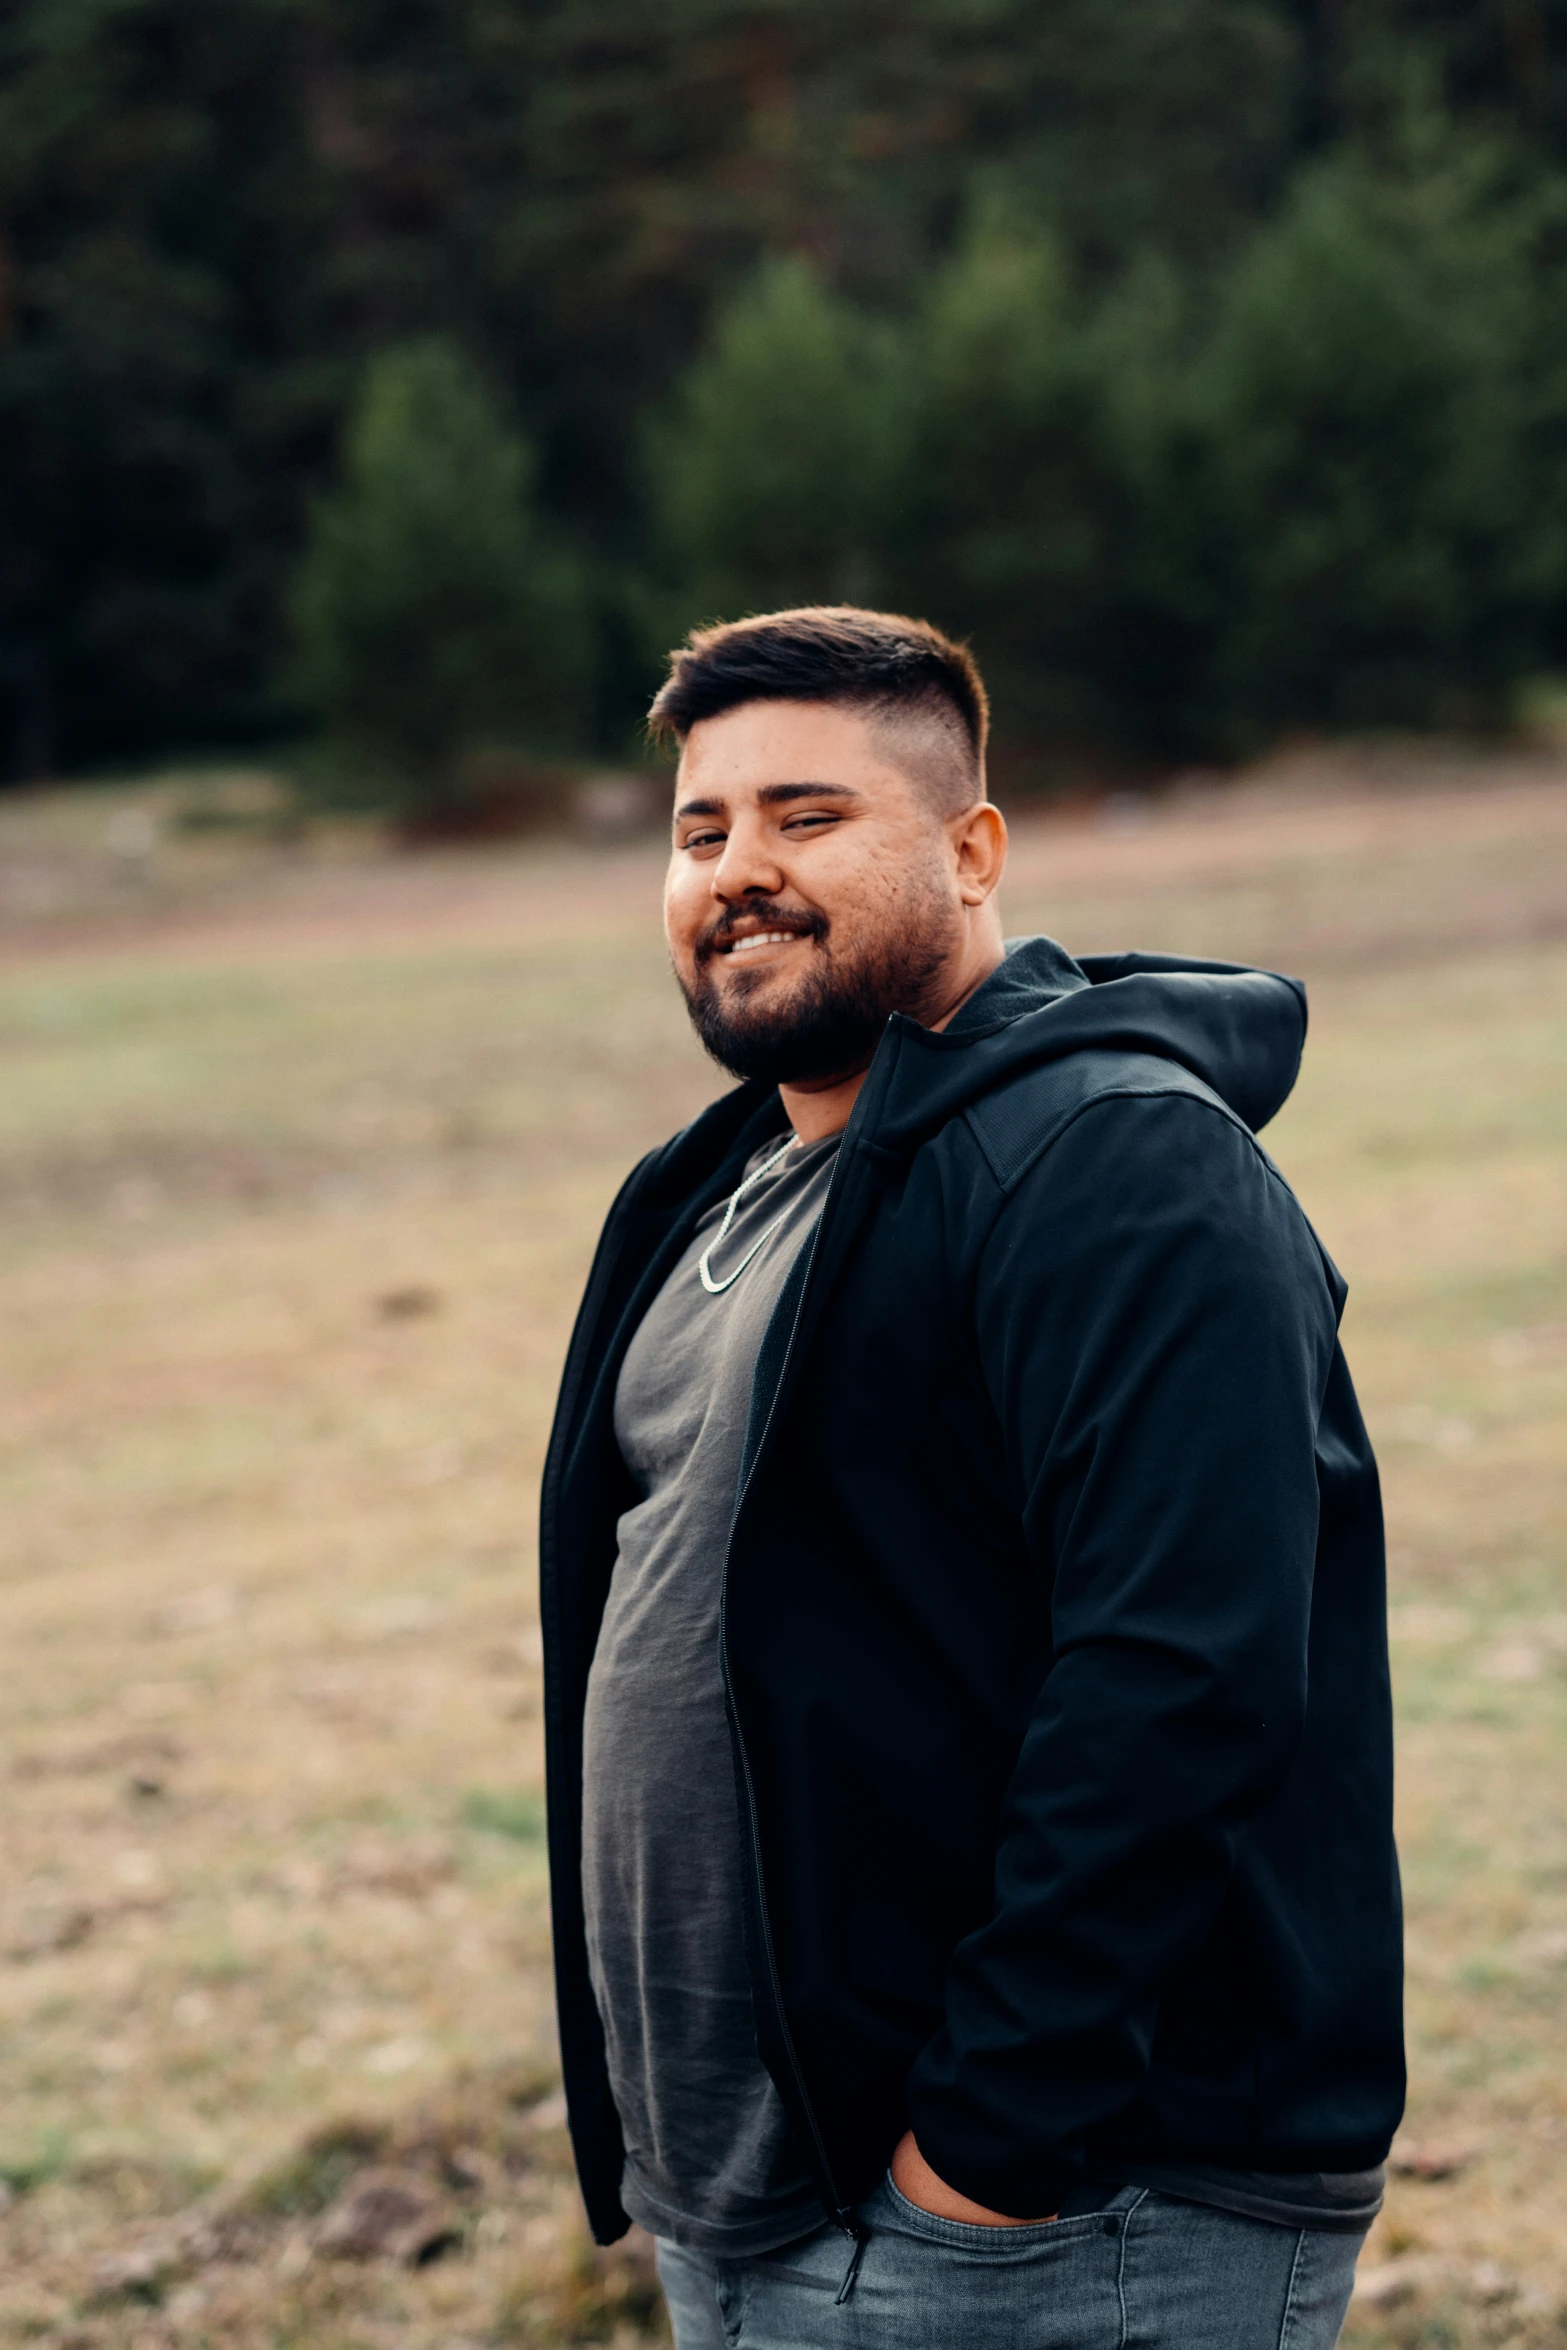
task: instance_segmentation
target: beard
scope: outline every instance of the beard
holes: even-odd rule
[[[693,981],[676,972],[694,1028],[708,1054],[734,1077],[774,1084],[825,1082],[867,1066],[893,1011],[919,1016],[952,950],[951,925],[933,894],[920,905],[902,907],[900,923],[853,954],[835,955],[826,915],[782,908],[765,899],[751,899],[724,911],[696,943]],[[778,1002],[754,1001],[767,985],[768,974],[739,972],[724,989],[716,984],[714,965],[724,958],[722,944],[741,915],[758,918],[764,928],[784,930],[813,941],[807,975]]]

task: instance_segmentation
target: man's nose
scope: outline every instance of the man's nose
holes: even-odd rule
[[[731,827],[723,852],[712,870],[710,887],[714,897],[727,904],[753,895],[774,896],[784,887],[784,876],[766,826],[757,821],[743,817]]]

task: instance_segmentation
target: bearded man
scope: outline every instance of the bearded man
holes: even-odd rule
[[[1003,944],[996,903],[1007,832],[984,787],[985,694],[970,654],[922,622],[852,609],[802,609],[702,631],[675,655],[651,725],[681,747],[665,917],[675,972],[706,1049],[742,1082],[636,1169],[610,1211],[569,1354],[544,1481],[541,1560],[558,2012],[571,2131],[594,2235],[651,2229],[680,2350],[1329,2350],[1402,2106],[1399,1892],[1394,1852],[1382,1533],[1376,1471],[1336,1333],[1345,1287],[1255,1136],[1292,1087],[1306,1026],[1300,985],[1269,973],[1143,954],[1076,958],[1043,936]]]

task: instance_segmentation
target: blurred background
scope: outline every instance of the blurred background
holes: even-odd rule
[[[804,598],[903,604],[971,637],[994,692],[1011,930],[1260,961],[1305,975],[1314,1015],[1302,1083],[1266,1138],[1351,1283],[1346,1340],[1385,1473],[1409,1928],[1412,2106],[1349,2326],[1358,2350],[1564,2350],[1567,2313],[1567,5],[1538,0],[602,0],[14,0],[0,15],[0,2308],[0,2340],[68,2350],[520,2350],[660,2337],[645,2242],[598,2256],[582,2237],[556,2082],[545,1903],[532,1513],[557,1372],[599,1221],[629,1163],[717,1092],[668,978],[657,914],[668,776],[645,757],[639,722],[669,644],[697,620]]]
[[[328,733],[348,789],[460,795],[462,753],[626,754],[666,644],[698,615],[819,597],[907,605],[975,638],[998,693],[1004,773],[1037,786],[1083,766],[1236,756],[1290,727],[1497,723],[1560,661],[1567,618],[1567,16],[1546,0],[676,0],[655,10],[623,0],[227,0],[13,0],[0,31],[0,481],[0,749],[16,777]]]

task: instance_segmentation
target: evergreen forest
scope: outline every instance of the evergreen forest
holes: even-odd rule
[[[1145,762],[1238,757],[1292,728],[1493,725],[1567,658],[1567,0],[221,0],[6,0],[0,11],[0,770],[12,779],[324,734],[414,798],[442,791],[473,740],[512,741],[544,756],[625,756],[666,646],[695,620],[791,600],[848,599],[916,608],[974,640],[1018,773],[1088,750]]]

